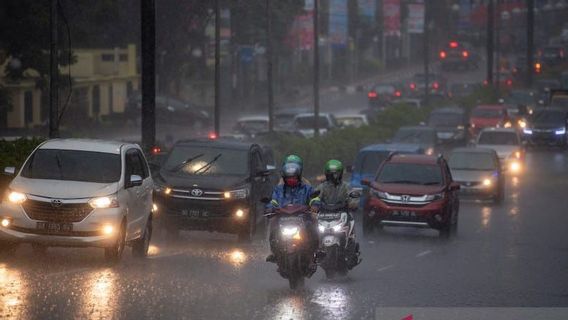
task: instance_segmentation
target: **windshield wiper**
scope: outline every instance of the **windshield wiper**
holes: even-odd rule
[[[173,172],[177,172],[183,168],[188,164],[193,161],[205,155],[202,153],[187,159],[173,168],[168,171]]]
[[[222,155],[220,152],[217,156],[216,156],[209,162],[200,168],[195,171],[194,174],[203,174],[207,172],[212,166]]]
[[[63,179],[62,167],[61,160],[59,156],[59,155],[58,151],[55,155],[57,165],[59,173],[60,179]]]

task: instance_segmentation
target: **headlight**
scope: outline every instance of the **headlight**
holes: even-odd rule
[[[457,128],[458,130],[462,130],[466,128],[462,125],[458,125]]]
[[[334,232],[339,232],[341,231],[343,226],[341,224],[337,224],[339,225],[336,225],[332,228]]]
[[[524,128],[523,131],[524,134],[528,135],[532,135],[533,133],[532,129],[526,128]]]
[[[444,193],[440,193],[436,194],[426,195],[426,201],[431,201],[440,200],[444,198]]]
[[[282,235],[285,236],[289,237],[294,235],[298,233],[299,232],[299,228],[297,227],[283,227],[281,230]]]
[[[246,188],[235,190],[224,192],[224,198],[227,199],[244,199],[248,197],[249,191],[247,188]]]
[[[526,122],[524,120],[520,119],[519,121],[518,119],[518,124],[520,128],[525,129],[526,127]]]
[[[509,122],[504,123],[503,127],[506,128],[510,128],[512,127],[512,123],[508,121]]]
[[[318,229],[320,233],[324,233],[325,232],[325,228],[324,226],[320,224],[319,226],[318,224]]]
[[[515,173],[520,171],[521,170],[521,166],[520,163],[515,161],[516,162],[511,162],[510,166],[510,170]]]
[[[434,153],[434,148],[430,147],[431,148],[427,148],[425,151],[425,154],[428,155],[433,155]]]
[[[562,135],[566,134],[566,130],[565,128],[561,128],[555,131],[556,136],[557,135]]]
[[[14,191],[10,191],[8,195],[8,198],[9,202],[16,204],[20,204],[26,201],[27,200],[27,196],[23,193],[18,192]]]
[[[118,200],[116,196],[108,196],[104,197],[100,197],[91,199],[89,202],[92,208],[96,209],[115,208],[119,207]]]
[[[492,184],[492,180],[488,178],[484,179],[482,182],[483,186],[488,187],[490,187]]]
[[[157,193],[163,193],[167,195],[169,195],[171,193],[172,189],[168,187],[160,185],[155,185],[154,191]]]

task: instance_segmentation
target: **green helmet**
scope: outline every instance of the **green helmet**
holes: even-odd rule
[[[291,154],[287,156],[286,156],[284,160],[284,164],[289,163],[295,163],[303,167],[303,162],[302,158],[297,155]]]
[[[325,165],[324,174],[325,172],[326,180],[335,183],[333,184],[337,184],[341,183],[344,169],[343,165],[340,161],[336,160],[329,160]]]

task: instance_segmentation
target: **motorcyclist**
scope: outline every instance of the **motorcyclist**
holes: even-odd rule
[[[315,213],[319,208],[319,198],[311,198],[315,191],[313,187],[302,182],[302,167],[297,163],[284,163],[281,170],[281,175],[283,180],[283,184],[274,187],[271,202],[267,204],[266,211],[273,211],[278,208],[284,207],[291,204],[300,204],[310,206],[312,213],[305,215],[305,219],[306,227],[309,233],[309,242],[311,245],[311,249],[315,252],[319,246],[319,238],[317,230],[317,216]],[[270,242],[272,254],[267,257],[265,261],[272,262],[276,262],[276,258],[274,254],[274,244],[272,240],[273,234],[273,230],[276,224],[271,221],[270,228]]]
[[[303,171],[303,159],[299,156],[294,154],[290,154],[284,158],[283,165],[287,163],[295,163],[299,165],[302,171]],[[302,183],[306,185],[311,185],[310,181],[304,177],[302,175]],[[281,178],[278,183],[279,185],[283,185],[285,181]]]
[[[344,170],[343,164],[337,160],[330,160],[325,164],[324,171],[326,180],[315,189],[320,192],[319,196],[322,202],[326,204],[332,205],[340,203],[348,203],[349,209],[356,210],[358,206],[358,201],[349,197],[350,188],[347,183],[342,181],[342,178]]]

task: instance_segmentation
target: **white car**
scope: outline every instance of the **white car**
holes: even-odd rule
[[[4,174],[16,174],[0,204],[0,252],[12,251],[21,243],[31,243],[34,249],[43,251],[50,246],[99,247],[104,248],[106,261],[117,262],[121,257],[126,244],[132,245],[133,256],[143,257],[147,255],[152,233],[153,183],[147,162],[140,147],[134,144],[93,140],[71,139],[54,139],[43,143],[33,151],[17,174],[15,168],[5,168]]]
[[[300,132],[304,137],[309,138],[314,137],[315,132],[314,127],[315,121],[313,113],[303,113],[295,116],[294,121],[294,126],[298,132]],[[329,131],[334,129],[338,127],[337,122],[335,118],[332,114],[326,113],[319,113],[319,131],[321,135],[325,135]]]
[[[353,128],[358,128],[369,125],[369,122],[367,116],[362,114],[346,114],[342,115],[337,115],[336,118],[339,127],[344,128],[352,127]]]
[[[269,121],[268,116],[248,116],[244,117],[240,117],[235,125],[233,129],[234,132],[240,134],[253,136],[258,133],[267,132],[269,125]]]
[[[497,153],[504,170],[516,174],[522,170],[522,166],[525,156],[524,148],[520,136],[516,129],[512,128],[484,128],[479,134],[477,139],[476,146],[482,148],[492,149]]]

